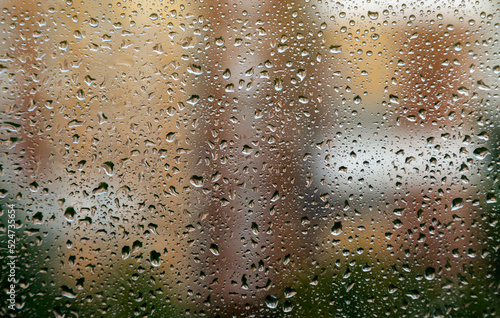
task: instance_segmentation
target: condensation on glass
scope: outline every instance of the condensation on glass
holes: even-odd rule
[[[2,300],[0,316],[13,317],[499,317],[499,146],[500,5],[498,1],[248,1],[2,1],[0,17],[0,171]],[[10,279],[11,260],[15,259],[15,279]],[[13,250],[8,249],[13,231],[16,237]],[[14,289],[15,306],[11,306],[11,285]]]

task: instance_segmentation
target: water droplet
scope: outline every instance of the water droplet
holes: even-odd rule
[[[73,289],[65,285],[61,286],[61,292],[63,297],[66,297],[72,299],[76,298],[77,294]]]
[[[223,78],[227,80],[228,79],[231,77],[231,73],[229,69],[226,69],[222,75]]]
[[[473,153],[475,157],[481,160],[483,160],[486,156],[490,154],[489,150],[488,149],[484,147],[480,147],[480,148],[475,149]]]
[[[159,267],[161,264],[161,254],[154,250],[150,252],[150,260],[151,264],[155,267]]]
[[[39,186],[37,182],[35,181],[29,184],[30,191],[35,193],[36,192],[39,190]]]
[[[186,102],[194,106],[195,105],[197,104],[200,99],[198,95],[192,95]]]
[[[244,145],[242,151],[244,155],[249,155],[253,152],[253,148],[247,145]]]
[[[109,162],[104,162],[102,166],[103,169],[108,176],[113,176],[114,172],[114,165],[113,163],[108,161]]]
[[[64,215],[67,221],[70,222],[74,221],[74,217],[76,213],[75,209],[72,207],[68,207],[65,211]]]
[[[128,246],[124,246],[122,249],[122,259],[126,259],[130,256],[131,252],[131,248]]]
[[[334,54],[338,54],[342,52],[342,46],[340,45],[331,45],[329,51],[330,49],[330,52]]]
[[[79,89],[76,93],[76,98],[81,101],[85,100],[85,94],[83,90],[81,89]]]
[[[460,209],[463,207],[463,199],[461,198],[454,198],[451,205],[451,209],[452,211]]]
[[[275,191],[272,196],[271,198],[271,202],[275,202],[276,201],[280,198],[280,194],[279,191]]]
[[[132,246],[132,250],[133,254],[134,252],[138,252],[142,247],[143,245],[141,241],[137,240],[135,241],[134,242]]]
[[[94,18],[90,18],[89,23],[90,26],[94,28],[95,28],[99,25],[99,21],[98,20]]]
[[[166,136],[166,141],[169,142],[173,142],[175,140],[176,134],[175,132],[169,132]]]
[[[286,287],[284,291],[284,294],[285,298],[290,298],[294,297],[297,293],[295,289],[292,287]]]
[[[288,45],[283,43],[284,44],[280,44],[277,46],[277,50],[279,53],[283,53],[288,50],[289,46],[288,48]]]
[[[254,222],[253,221],[251,227],[253,234],[257,235],[259,234],[259,230],[258,225]]]
[[[209,248],[212,254],[216,256],[220,255],[219,247],[215,244],[211,244]]]
[[[101,182],[98,187],[94,189],[92,193],[95,195],[102,195],[106,193],[107,193],[108,185],[107,183]]]
[[[68,47],[68,42],[66,41],[61,41],[59,44],[59,49],[63,51],[67,51]]]
[[[334,235],[340,235],[342,232],[342,223],[340,222],[335,222],[331,229],[331,233]]]
[[[225,42],[223,38],[222,37],[219,37],[215,38],[215,44],[218,46],[223,46]]]
[[[298,98],[299,102],[303,104],[307,104],[309,101],[309,99],[307,97],[303,96],[299,96]]]
[[[285,313],[290,312],[293,310],[293,305],[291,301],[287,300],[286,300],[283,305],[283,310]]]
[[[304,80],[304,79],[306,76],[306,70],[302,69],[299,69],[297,72],[297,76],[299,77],[300,81]]]
[[[374,20],[378,19],[379,15],[379,13],[377,12],[372,11],[368,11],[368,17],[373,20]]]
[[[432,267],[427,267],[424,273],[424,277],[428,280],[433,280],[436,276],[436,270]]]
[[[275,309],[278,305],[278,298],[272,295],[268,295],[265,299],[266,306],[271,309]]]
[[[198,187],[202,187],[203,185],[203,181],[204,181],[203,177],[194,175],[190,178],[190,182],[193,186]]]
[[[283,88],[283,83],[282,79],[278,78],[276,78],[274,82],[274,87],[276,91],[281,91]]]

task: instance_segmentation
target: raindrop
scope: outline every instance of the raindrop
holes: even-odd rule
[[[212,254],[216,256],[219,256],[220,254],[219,247],[215,244],[212,243],[209,248]]]
[[[90,18],[89,25],[94,28],[98,27],[99,23],[99,21],[98,20],[94,18]]]
[[[77,293],[71,288],[65,285],[64,284],[61,288],[61,290],[62,296],[68,298],[73,299],[77,297]]]
[[[378,19],[379,15],[379,13],[377,12],[372,11],[368,11],[368,17],[373,20],[374,20]]]
[[[283,311],[286,313],[291,312],[293,309],[293,305],[291,301],[287,300],[286,300],[283,305]]]
[[[169,142],[173,142],[175,140],[176,134],[175,132],[169,132],[166,136],[166,141]]]
[[[473,153],[475,157],[481,160],[483,160],[486,156],[490,154],[489,150],[488,149],[484,147],[480,147],[480,148],[475,149]]]
[[[298,98],[299,102],[303,104],[307,104],[309,101],[309,99],[307,97],[303,96],[299,96]]]
[[[265,303],[267,307],[271,309],[275,309],[278,305],[278,298],[272,295],[268,295],[265,299]]]
[[[331,229],[331,233],[336,236],[341,234],[342,232],[342,223],[340,222],[335,222]]]
[[[67,221],[70,222],[74,221],[74,219],[76,212],[74,208],[72,207],[68,207],[65,211],[64,215]]]
[[[274,82],[274,87],[276,91],[281,91],[283,88],[283,82],[280,78],[276,78]]]
[[[190,182],[193,186],[198,187],[202,187],[203,185],[203,181],[204,181],[203,177],[194,175],[190,178]]]
[[[242,151],[244,155],[249,155],[253,152],[253,148],[247,145],[244,145]]]
[[[460,209],[463,207],[463,199],[461,198],[456,198],[452,200],[451,209],[452,211]]]
[[[124,246],[122,249],[122,259],[126,259],[130,256],[131,252],[131,248],[128,246]]]
[[[329,51],[330,49],[330,52],[334,54],[338,54],[342,52],[342,46],[340,45],[331,45]]]
[[[362,101],[361,97],[359,96],[355,96],[353,100],[355,104],[360,104]]]
[[[218,46],[223,46],[225,42],[223,38],[222,37],[219,37],[215,38],[215,44]]]
[[[424,277],[428,280],[433,280],[436,276],[436,270],[432,267],[427,267],[424,273]]]
[[[259,234],[259,230],[258,225],[254,222],[253,221],[251,227],[253,234],[257,235]]]
[[[229,69],[226,69],[222,75],[223,78],[227,80],[228,79],[231,77],[231,73]]]
[[[114,165],[113,163],[108,161],[109,162],[104,162],[102,166],[103,169],[108,176],[113,176],[114,172]]]
[[[280,194],[279,191],[275,191],[272,196],[271,198],[271,202],[275,202],[276,201],[280,198]]]
[[[297,293],[295,289],[292,287],[286,287],[284,291],[284,295],[286,299],[294,297]]]
[[[161,264],[161,254],[154,250],[150,252],[150,259],[151,265],[155,267],[159,267]]]

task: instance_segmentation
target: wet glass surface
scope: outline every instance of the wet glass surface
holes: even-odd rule
[[[0,16],[0,128],[1,278],[3,290],[0,315],[8,317],[495,317],[499,316],[499,286],[498,164],[499,154],[500,2],[494,1],[463,2],[459,1],[382,2],[272,1],[120,1],[100,2],[66,1],[3,1]]]

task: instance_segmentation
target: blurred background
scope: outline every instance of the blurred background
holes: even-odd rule
[[[70,1],[23,2],[2,0],[0,19],[0,140],[1,206],[0,247],[3,294],[0,315],[7,317],[412,317],[498,317],[500,306],[498,171],[499,152],[500,1],[342,2],[313,1],[287,2],[227,1],[136,1],[82,2]],[[15,312],[7,308],[7,203],[16,205],[17,295]]]

